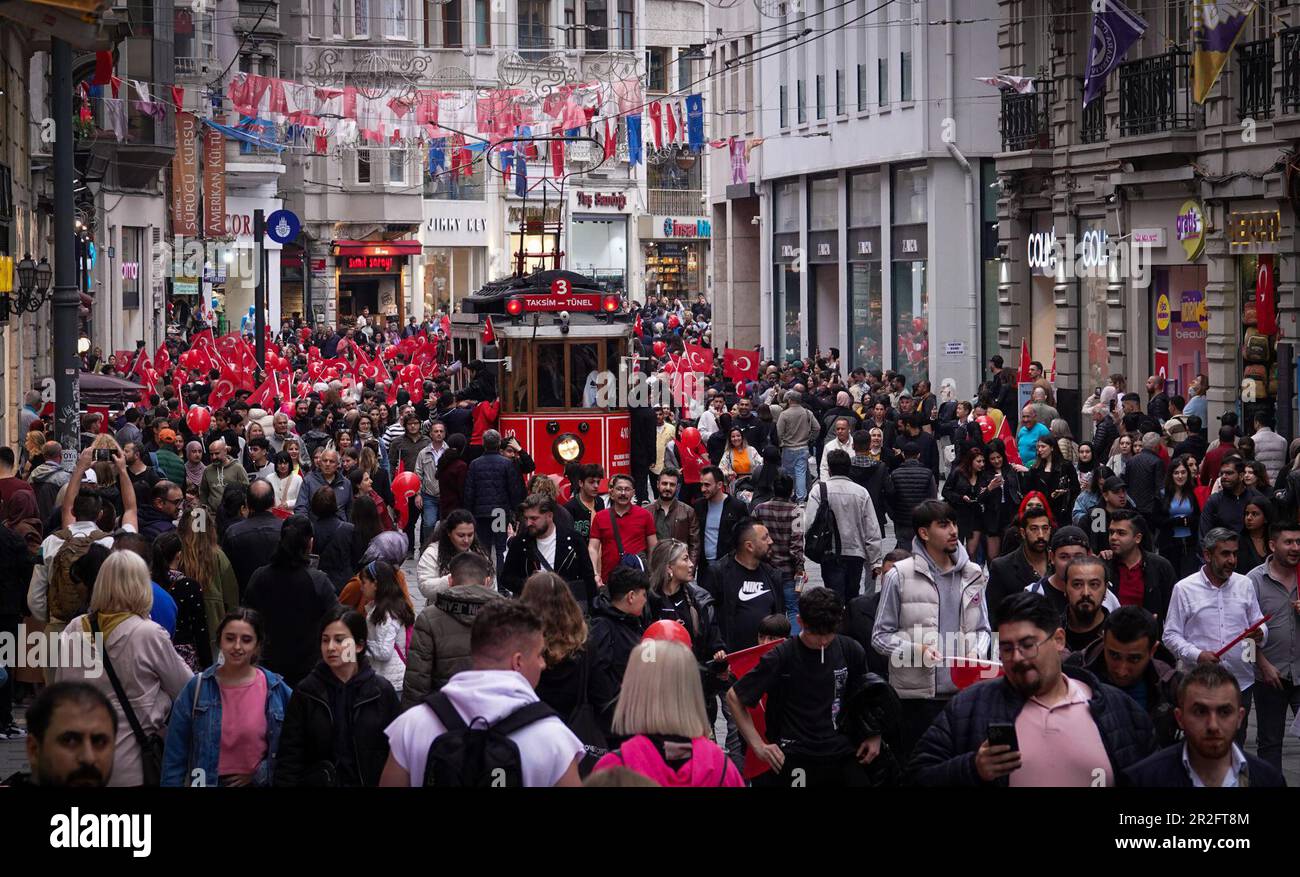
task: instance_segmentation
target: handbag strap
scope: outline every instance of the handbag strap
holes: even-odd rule
[[[540,566],[548,572],[554,572],[553,566],[545,558],[534,539],[531,547],[534,555]],[[558,549],[558,539],[557,541],[557,551]]]
[[[144,749],[148,747],[148,739],[121,684],[108,655],[107,639],[105,636],[102,651],[103,662],[116,696],[130,725],[139,745]],[[88,615],[92,632],[99,636],[98,612]]]
[[[617,511],[611,503],[609,509],[611,516],[611,525],[613,534],[619,554],[620,561],[625,553],[617,521]]]

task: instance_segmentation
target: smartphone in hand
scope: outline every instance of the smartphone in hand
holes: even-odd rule
[[[988,741],[991,746],[1005,745],[1010,746],[1011,751],[1018,751],[1018,741],[1014,723],[990,723],[988,727]]]

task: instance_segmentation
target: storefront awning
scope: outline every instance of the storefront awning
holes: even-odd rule
[[[420,255],[423,247],[419,241],[413,240],[375,242],[370,241],[337,240],[333,242],[335,256],[408,256]]]

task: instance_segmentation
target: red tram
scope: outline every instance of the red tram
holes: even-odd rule
[[[570,463],[600,463],[607,476],[630,472],[630,418],[623,389],[628,386],[633,328],[622,298],[591,277],[565,270],[546,270],[493,282],[462,301],[463,312],[450,316],[452,357],[464,364],[478,358],[494,371],[501,400],[500,432],[513,431],[536,462],[538,474],[561,475]],[[458,390],[465,380],[463,373],[453,376],[453,386]]]

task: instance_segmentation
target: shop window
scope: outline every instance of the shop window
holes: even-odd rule
[[[122,228],[121,236],[122,242],[122,256],[120,264],[122,296],[122,308],[127,309],[139,309],[143,270],[144,228],[127,226]]]
[[[838,227],[838,179],[834,177],[822,177],[809,180],[809,230],[830,230]]]
[[[1260,412],[1275,413],[1278,385],[1278,365],[1276,349],[1277,333],[1269,335],[1260,331],[1260,322],[1255,299],[1261,258],[1271,261],[1276,272],[1276,256],[1241,255],[1237,259],[1239,270],[1239,290],[1241,338],[1240,351],[1240,380],[1241,422],[1249,427],[1255,414]],[[1276,273],[1273,287],[1276,291]]]
[[[922,261],[895,261],[892,266],[893,288],[892,300],[894,325],[894,369],[905,377],[909,387],[917,381],[928,378],[928,360],[929,348],[927,263]]]
[[[848,180],[849,192],[849,226],[854,227],[862,227],[877,226],[881,224],[880,190],[881,176],[879,170],[849,174]]]
[[[851,263],[849,277],[851,288],[850,302],[851,314],[851,338],[854,343],[852,361],[853,368],[882,369],[882,346],[883,330],[882,307],[882,267],[880,262]]]
[[[899,167],[894,169],[893,192],[893,221],[895,225],[928,222],[927,196],[928,180],[928,170],[925,165],[911,167]]]

